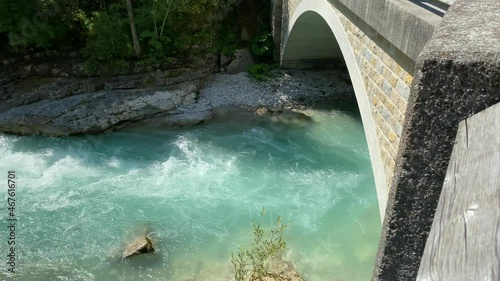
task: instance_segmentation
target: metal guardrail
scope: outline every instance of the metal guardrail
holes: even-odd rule
[[[435,1],[441,2],[448,5],[449,6],[455,2],[457,0],[437,0]]]
[[[457,0],[408,0],[411,2],[416,5],[420,6],[422,8],[442,17],[446,12],[452,3],[456,1]]]

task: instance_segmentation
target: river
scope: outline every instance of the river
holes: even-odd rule
[[[18,217],[16,232],[17,274],[8,276],[5,270],[0,271],[0,280],[204,280],[231,280],[230,255],[241,245],[248,245],[252,238],[251,219],[257,219],[262,207],[267,209],[266,222],[270,225],[278,214],[288,226],[285,238],[288,247],[283,257],[292,263],[306,281],[353,281],[370,280],[381,227],[374,181],[365,137],[359,114],[347,111],[309,111],[305,112],[312,120],[274,120],[270,118],[249,118],[244,114],[231,114],[220,117],[207,124],[189,128],[165,129],[140,128],[103,135],[55,138],[0,135],[0,167],[6,183],[8,170],[15,170],[17,179],[16,210]],[[157,252],[121,261],[119,257],[125,242],[146,231],[153,240]],[[7,252],[7,233],[2,229],[2,268]],[[2,207],[0,218],[5,223],[8,213]]]

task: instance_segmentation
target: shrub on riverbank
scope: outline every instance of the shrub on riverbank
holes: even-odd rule
[[[254,237],[253,242],[248,249],[242,248],[240,247],[237,253],[232,253],[231,262],[234,268],[236,281],[243,281],[262,280],[262,278],[272,275],[269,263],[271,259],[275,257],[286,248],[286,243],[283,237],[287,225],[282,223],[280,218],[278,215],[275,227],[267,231],[263,227],[263,220],[266,212],[264,208],[260,215],[260,219],[257,221],[252,221],[252,225]]]

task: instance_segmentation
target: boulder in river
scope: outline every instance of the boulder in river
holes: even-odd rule
[[[273,123],[279,123],[285,125],[303,127],[309,125],[314,121],[312,117],[306,114],[306,112],[295,110],[272,109],[264,107],[260,107],[254,110],[256,115],[261,116],[268,116]]]
[[[294,266],[289,262],[284,260],[280,257],[275,257],[270,260],[269,266],[271,271],[267,275],[262,278],[263,281],[303,281],[300,275]]]
[[[149,237],[145,236],[146,237],[141,237],[136,239],[126,246],[121,259],[125,259],[135,255],[149,253],[154,252],[155,250],[152,243],[151,239]]]

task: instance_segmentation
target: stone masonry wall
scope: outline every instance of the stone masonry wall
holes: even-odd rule
[[[357,60],[363,79],[366,92],[369,98],[373,117],[375,122],[378,140],[387,183],[390,188],[394,172],[395,164],[401,136],[413,76],[402,67],[371,38],[364,33],[343,14],[336,10],[338,16],[343,25]]]

